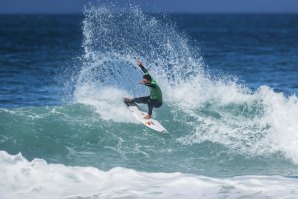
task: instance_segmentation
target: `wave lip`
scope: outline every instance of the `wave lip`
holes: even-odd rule
[[[116,167],[108,171],[102,171],[92,167],[71,167],[60,164],[48,164],[45,160],[39,159],[35,159],[31,161],[26,160],[21,154],[11,155],[4,151],[0,151],[0,178],[6,180],[1,180],[0,185],[0,195],[2,199],[27,198],[120,198],[213,198],[239,198],[243,197],[254,198],[295,198],[298,193],[298,180],[295,178],[288,178],[280,176],[243,176],[220,179],[181,173],[155,173],[141,172],[131,169]]]

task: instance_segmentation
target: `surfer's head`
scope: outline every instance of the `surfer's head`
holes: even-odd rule
[[[146,83],[150,83],[152,81],[152,77],[148,74],[145,74],[143,77],[144,82]]]

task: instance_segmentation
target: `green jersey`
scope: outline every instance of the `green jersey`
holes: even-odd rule
[[[152,79],[151,82],[148,84],[144,84],[147,86],[148,86],[150,93],[150,98],[154,100],[158,100],[158,101],[162,102],[163,98],[162,100],[162,93],[160,88],[156,81]],[[148,72],[146,68],[142,65],[140,65],[140,67],[145,74],[145,75],[149,75],[152,78],[152,77]]]
[[[148,86],[150,93],[150,98],[154,100],[157,100],[162,102],[162,94],[161,90],[159,86],[155,80],[152,80],[150,84],[146,84],[144,85]]]

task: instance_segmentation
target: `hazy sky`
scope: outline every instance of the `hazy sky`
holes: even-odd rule
[[[143,10],[153,12],[175,12],[208,13],[212,12],[219,13],[241,13],[245,12],[262,13],[298,13],[298,0],[130,0],[135,4],[139,5]],[[85,4],[89,2],[95,2],[94,0],[0,0],[0,13],[77,13],[81,12]],[[112,0],[118,2],[118,5],[123,5],[129,1],[122,0]],[[111,2],[106,0],[99,0],[97,2]]]

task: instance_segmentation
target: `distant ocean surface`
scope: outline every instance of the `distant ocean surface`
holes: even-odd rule
[[[132,6],[125,14],[115,7],[101,6],[90,6],[80,15],[0,15],[0,179],[0,198],[159,198],[298,198],[298,36],[298,14],[179,14],[157,15],[147,14]],[[154,115],[168,130],[168,134],[161,134],[151,130],[140,124],[133,118],[122,102],[123,97],[148,95],[147,87],[137,84],[143,73],[135,67],[135,59],[141,59],[160,85],[164,95],[164,106],[154,110]]]

